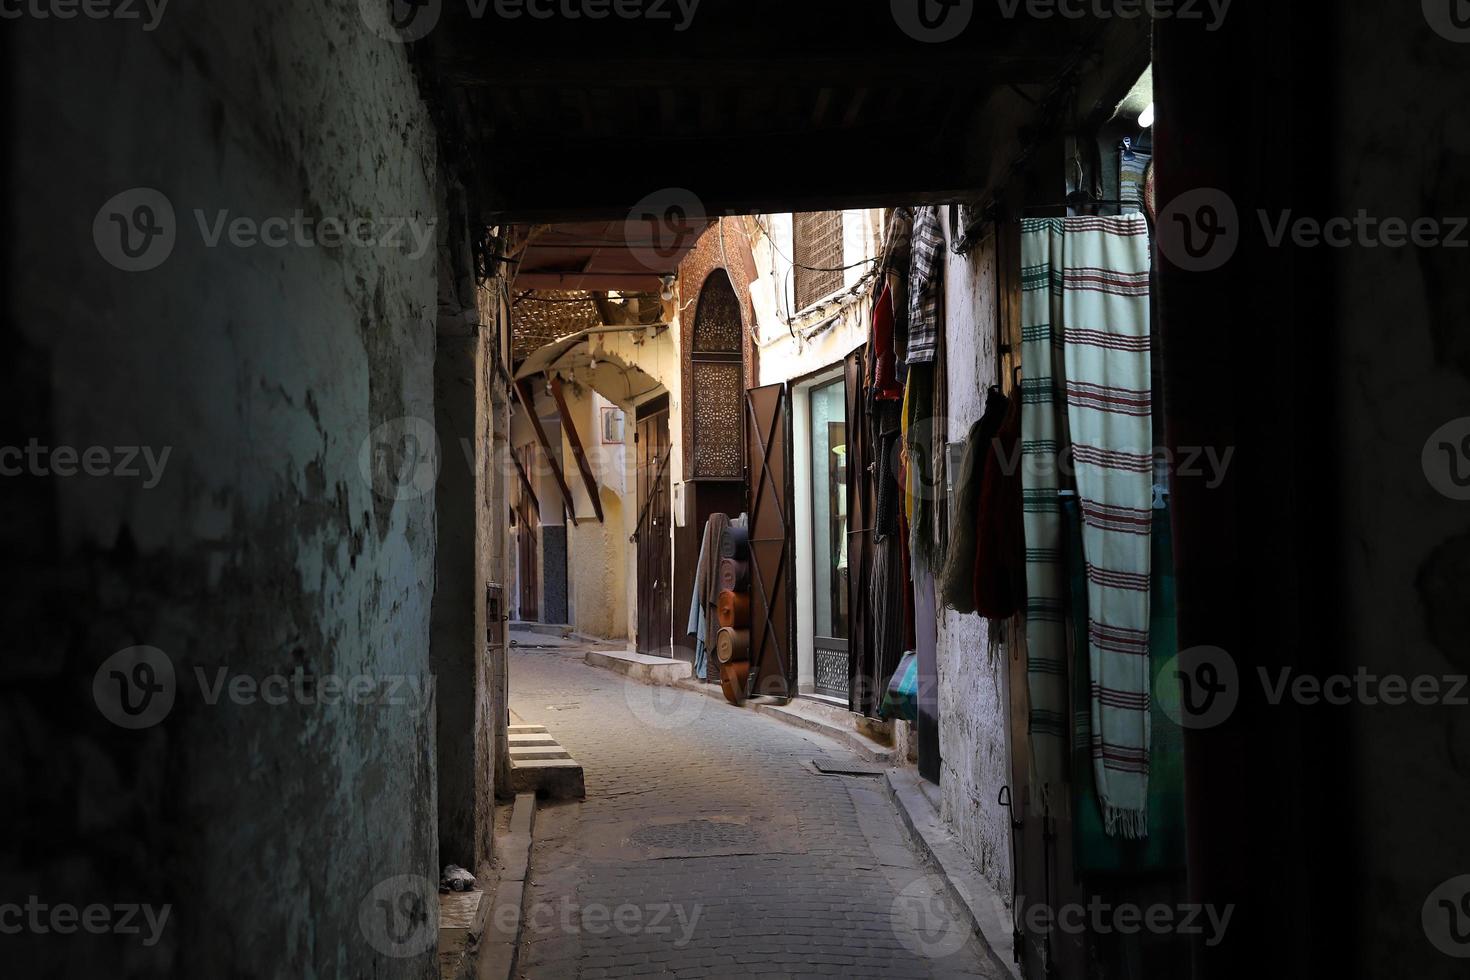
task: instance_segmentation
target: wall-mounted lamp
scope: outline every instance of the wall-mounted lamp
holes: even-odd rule
[[[661,277],[662,286],[661,299],[666,302],[674,300],[674,284],[677,278],[673,275],[666,275]]]
[[[1151,128],[1155,120],[1155,109],[1154,105],[1151,101],[1138,116],[1138,125],[1140,129],[1146,129]]]

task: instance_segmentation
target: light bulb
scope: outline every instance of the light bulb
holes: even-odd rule
[[[1147,129],[1153,126],[1155,115],[1155,107],[1151,101],[1140,114],[1138,118],[1138,126],[1142,129]]]

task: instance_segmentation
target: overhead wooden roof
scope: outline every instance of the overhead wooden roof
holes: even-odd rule
[[[970,15],[964,31],[942,44],[920,40],[903,5],[886,0],[699,0],[692,20],[682,25],[676,0],[642,0],[635,8],[673,12],[673,19],[565,17],[562,0],[536,0],[551,16],[500,17],[497,4],[443,3],[438,25],[414,46],[430,97],[451,111],[466,135],[467,190],[485,222],[623,220],[638,201],[677,192],[692,195],[709,214],[814,210],[960,199],[1003,181],[1027,132],[1047,115],[1046,94],[1064,87],[1077,67],[1112,65],[1132,81],[1149,61],[1148,18],[1027,17],[1027,6],[960,0],[952,9]]]

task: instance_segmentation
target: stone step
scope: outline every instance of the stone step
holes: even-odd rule
[[[614,671],[644,683],[665,686],[675,686],[678,681],[692,677],[692,666],[688,661],[650,656],[629,651],[604,650],[587,652],[585,662],[590,665]]]
[[[530,760],[571,758],[569,753],[560,745],[538,746],[514,746],[509,747],[509,757],[513,760]]]
[[[507,735],[508,745],[512,748],[516,747],[545,746],[558,744],[554,738],[547,733],[528,733],[522,734],[515,733]]]
[[[535,793],[542,798],[567,800],[585,798],[585,785],[582,765],[571,758],[562,758],[527,760],[522,761],[513,757],[510,762],[511,791],[517,793]]]
[[[524,734],[545,734],[549,732],[545,725],[518,724],[514,724],[507,727],[507,732],[509,735]]]

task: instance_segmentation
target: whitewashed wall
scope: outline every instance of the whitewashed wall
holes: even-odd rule
[[[1011,869],[1009,814],[995,802],[1008,777],[1006,665],[1000,654],[993,663],[989,656],[987,621],[977,615],[963,615],[945,608],[939,615],[938,662],[940,685],[940,736],[943,767],[941,782],[942,815],[982,873],[1002,895],[1009,894]],[[983,412],[986,388],[996,379],[996,294],[994,238],[990,238],[962,257],[948,250],[944,293],[950,441],[961,441],[971,425]],[[946,235],[953,241],[953,230],[946,227]]]

